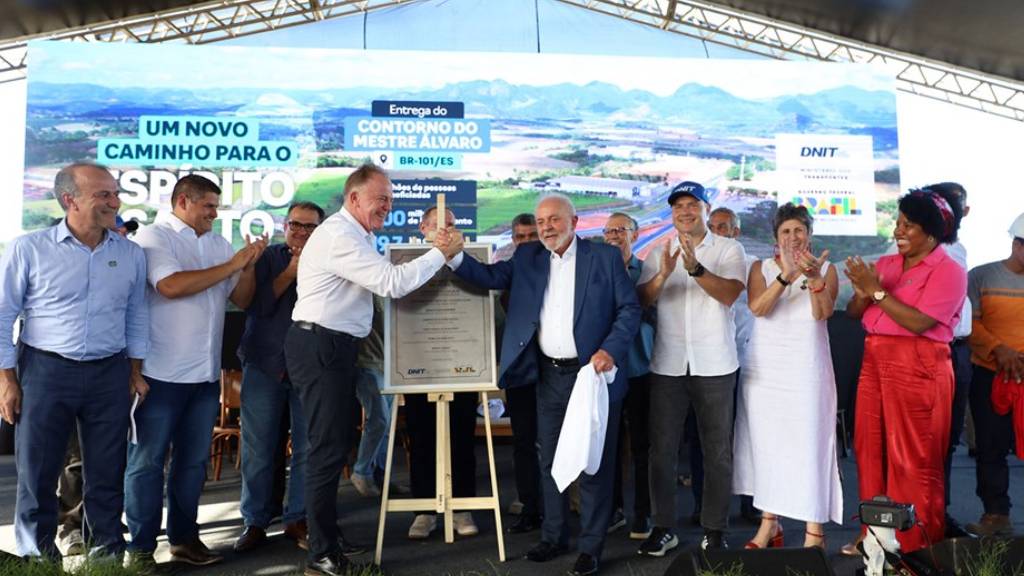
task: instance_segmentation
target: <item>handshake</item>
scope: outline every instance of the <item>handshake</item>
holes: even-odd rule
[[[432,239],[428,236],[427,240],[432,242],[434,247],[440,250],[444,255],[446,260],[450,260],[462,251],[464,246],[464,239],[462,234],[453,227],[448,227],[439,230],[432,234]]]

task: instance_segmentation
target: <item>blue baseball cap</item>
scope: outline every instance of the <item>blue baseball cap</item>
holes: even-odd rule
[[[691,181],[684,181],[673,187],[668,198],[668,203],[671,207],[679,197],[686,195],[691,196],[709,205],[710,203],[704,187],[699,183]]]
[[[120,215],[115,216],[115,228],[120,228],[125,226],[125,222],[124,221]]]

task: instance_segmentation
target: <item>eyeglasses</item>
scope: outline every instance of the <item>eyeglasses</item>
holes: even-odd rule
[[[615,236],[627,234],[633,232],[633,229],[630,227],[626,227],[622,226],[624,227],[606,228],[602,231],[605,236]]]
[[[303,223],[296,221],[288,221],[287,224],[289,227],[298,230],[302,230],[306,232],[312,232],[317,228],[319,224],[311,223],[312,224]]]

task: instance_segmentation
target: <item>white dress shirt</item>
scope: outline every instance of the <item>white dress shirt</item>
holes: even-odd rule
[[[436,248],[409,262],[396,266],[376,250],[374,235],[368,231],[343,207],[315,229],[303,250],[297,274],[297,300],[292,315],[292,320],[310,322],[360,338],[366,337],[370,333],[373,314],[372,293],[384,297],[399,298],[415,290],[430,280],[445,263],[445,256]]]
[[[680,261],[666,281],[657,303],[658,320],[650,369],[657,374],[671,376],[683,376],[687,374],[698,376],[719,376],[734,372],[738,367],[734,313],[732,309],[709,296],[688,273]],[[739,242],[707,232],[696,248],[696,257],[706,270],[720,277],[740,281],[745,285],[745,253]],[[656,247],[647,258],[638,284],[644,284],[656,276],[660,270],[662,250],[667,246],[663,243]],[[668,247],[673,252],[680,247],[678,235],[674,235]]]
[[[160,281],[177,272],[207,269],[224,263],[235,255],[232,246],[219,234],[208,232],[198,236],[192,228],[171,212],[152,225],[142,228],[134,239],[145,251],[148,269],[150,320],[150,351],[143,363],[142,372],[145,376],[168,382],[185,383],[215,382],[220,379],[222,342],[226,303],[239,278],[237,274],[193,295],[172,299],[163,296],[154,288]]]
[[[575,236],[562,256],[550,251],[550,268],[548,282],[541,308],[538,341],[541,352],[551,358],[564,359],[577,358],[577,353],[573,329],[574,325],[575,281],[577,241]]]

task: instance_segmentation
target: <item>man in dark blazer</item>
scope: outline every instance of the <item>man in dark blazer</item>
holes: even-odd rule
[[[594,476],[582,473],[579,478],[581,497],[581,532],[578,543],[580,554],[570,574],[595,575],[611,515],[616,443],[620,413],[627,386],[626,356],[639,326],[642,310],[618,249],[575,237],[577,217],[569,197],[553,194],[539,201],[535,213],[540,241],[520,244],[511,260],[486,265],[460,253],[448,263],[459,277],[479,286],[495,290],[509,290],[509,306],[502,344],[500,386],[537,381],[538,438],[544,506],[541,542],[527,553],[526,558],[539,562],[549,561],[568,549],[568,497],[557,490],[551,472],[556,446],[569,399],[579,369],[590,362],[599,374],[618,366],[616,377],[608,390],[609,404],[606,436],[600,468]]]

